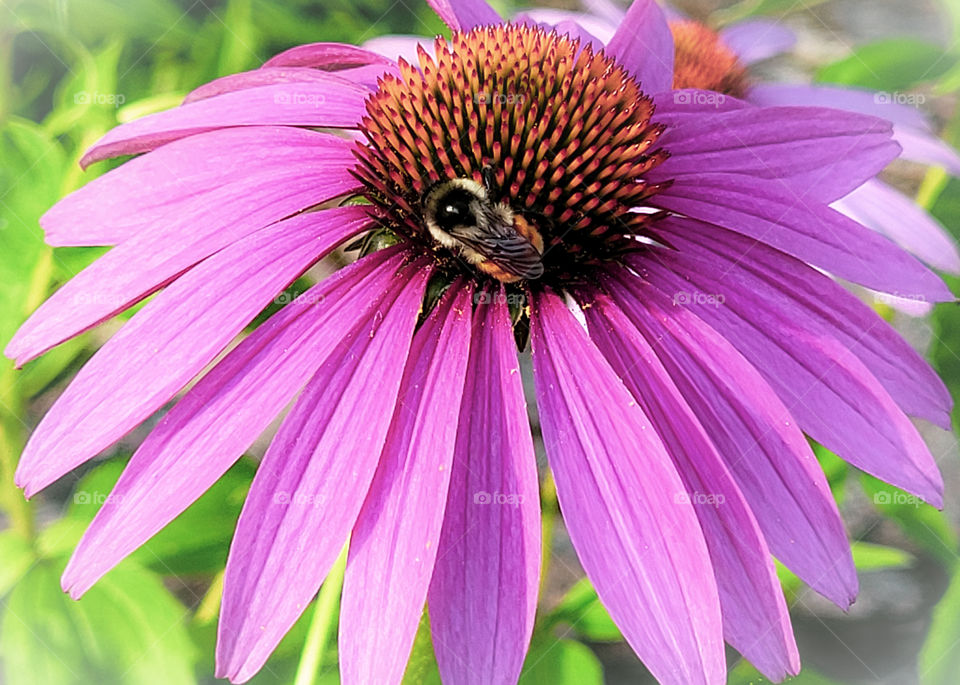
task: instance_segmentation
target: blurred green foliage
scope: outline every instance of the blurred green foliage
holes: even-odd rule
[[[297,44],[319,41],[358,43],[388,33],[434,34],[444,29],[424,2],[398,3],[388,0],[231,0],[205,3],[182,0],[6,0],[0,3],[0,255],[0,340],[4,345],[24,318],[52,291],[103,251],[96,249],[50,249],[43,241],[38,219],[58,198],[112,166],[106,163],[82,174],[76,163],[84,148],[118,123],[177,104],[187,91],[218,76],[256,67],[271,55]],[[0,533],[0,651],[3,683],[58,685],[81,683],[130,684],[211,682],[220,586],[229,540],[256,466],[244,459],[194,505],[76,602],[61,594],[58,578],[69,554],[126,463],[120,456],[91,469],[66,493],[28,504],[12,484],[12,470],[43,398],[92,353],[97,341],[82,335],[16,372],[8,360],[0,360],[0,501],[9,527]],[[923,685],[953,684],[960,664],[960,573],[957,532],[944,514],[858,472],[819,446],[815,446],[836,499],[861,496],[900,528],[909,542],[909,551],[857,540],[853,554],[861,573],[909,567],[921,553],[937,561],[954,579],[936,610],[919,664]],[[553,606],[542,607],[521,683],[525,685],[600,685],[604,668],[591,646],[623,640],[588,581],[580,580]],[[816,71],[820,81],[892,92],[926,87],[946,96],[960,90],[960,68],[953,50],[912,38],[895,37],[854,48],[849,55]],[[253,683],[337,683],[335,644],[308,644],[323,621],[335,621],[336,603],[307,610]],[[960,396],[960,306],[946,303],[934,312],[932,357],[956,396]],[[960,238],[960,182],[933,171],[921,193],[935,214]],[[426,616],[418,633],[405,683],[439,683]],[[798,9],[795,0],[744,0],[714,15],[715,23],[728,23],[760,14],[776,16]],[[730,683],[766,682],[742,660],[731,670]],[[789,601],[804,591],[800,580],[780,566],[781,579]],[[960,0],[944,0],[944,8],[960,36]],[[831,681],[808,668],[793,683],[829,685]],[[545,530],[552,530],[555,508],[545,507]],[[948,140],[960,131],[960,117],[945,129]],[[303,653],[318,657],[308,673],[303,670]],[[807,0],[806,10],[824,1]]]

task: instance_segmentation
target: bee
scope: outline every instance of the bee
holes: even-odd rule
[[[505,283],[541,278],[544,271],[542,259],[544,245],[542,236],[536,226],[514,211],[505,203],[492,201],[489,192],[489,172],[485,169],[486,186],[471,179],[459,178],[439,183],[426,194],[424,202],[425,223],[432,237],[444,247],[456,251],[479,270]]]

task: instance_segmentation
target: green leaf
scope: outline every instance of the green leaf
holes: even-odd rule
[[[816,75],[817,81],[847,85],[887,92],[889,96],[908,97],[898,91],[909,89],[918,84],[935,80],[956,64],[956,57],[947,52],[939,45],[914,39],[901,38],[880,41],[858,46],[851,55],[821,68]]]
[[[601,663],[594,653],[584,644],[571,640],[548,640],[539,644],[535,642],[527,656],[518,685],[603,685],[603,671]]]
[[[957,675],[960,670],[960,614],[960,570],[954,575],[945,595],[941,598],[934,611],[931,626],[919,657],[919,672],[922,685],[952,685],[957,682]]]
[[[916,497],[866,474],[861,474],[860,481],[865,493],[880,513],[896,522],[914,542],[922,546],[948,566],[952,566],[956,563],[958,542],[956,533],[943,513]]]
[[[851,546],[855,565],[858,571],[867,571],[907,567],[913,562],[913,556],[906,551],[891,547],[864,542],[856,541]]]
[[[0,129],[0,186],[3,190],[0,208],[0,284],[0,345],[5,344],[26,316],[46,293],[47,279],[45,275],[51,265],[42,258],[51,250],[44,244],[38,218],[57,200],[58,183],[65,166],[65,155],[59,144],[44,133],[40,127],[29,121],[11,118]]]
[[[7,530],[0,533],[0,585],[0,598],[7,594],[23,576],[33,564],[36,558],[33,550],[27,540],[12,531]]]
[[[402,681],[403,685],[440,685],[441,681],[433,645],[428,611],[424,610],[418,628],[405,673]]]
[[[575,631],[586,640],[596,642],[615,642],[623,640],[622,634],[600,601],[595,590],[587,578],[583,578],[571,588],[550,616],[550,621],[567,623]]]
[[[184,620],[188,611],[167,592],[156,576],[132,564],[124,564],[106,576],[79,601],[73,601],[59,590],[60,567],[44,563],[34,567],[11,592],[3,612],[0,634],[0,650],[4,657],[4,673],[6,685],[70,685],[99,682],[121,685],[155,685],[159,673],[167,685],[189,685],[196,682],[193,673],[194,651],[189,641]]]

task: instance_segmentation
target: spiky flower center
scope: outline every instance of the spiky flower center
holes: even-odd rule
[[[576,39],[532,27],[507,25],[480,28],[435,42],[435,58],[420,50],[418,67],[400,61],[400,77],[387,76],[367,103],[367,114],[361,125],[367,143],[359,148],[356,174],[380,224],[394,235],[432,253],[443,271],[512,283],[560,285],[583,276],[589,267],[639,248],[653,215],[641,209],[658,187],[644,181],[644,175],[665,158],[666,152],[652,150],[663,128],[651,122],[653,107],[635,79],[612,60]]]
[[[736,97],[744,97],[748,84],[747,71],[736,55],[723,41],[719,34],[701,23],[689,20],[680,20],[669,23],[675,44],[674,89],[693,88],[718,92]]]

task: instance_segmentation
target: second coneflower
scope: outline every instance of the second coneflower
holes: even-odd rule
[[[30,495],[96,455],[159,409],[208,366],[279,292],[335,247],[366,232],[365,255],[274,314],[201,377],[151,431],[87,532],[63,576],[64,587],[76,597],[206,491],[295,397],[255,477],[226,565],[217,672],[239,683],[253,676],[310,601],[349,536],[340,625],[341,674],[344,683],[399,683],[426,602],[444,683],[511,683],[519,676],[533,626],[540,572],[538,480],[516,351],[530,336],[542,432],[567,528],[584,568],[630,645],[662,683],[720,683],[725,680],[724,639],[775,680],[799,669],[798,657],[771,555],[841,606],[853,601],[857,581],[843,526],[803,431],[865,470],[938,504],[942,488],[935,463],[906,413],[948,424],[949,396],[931,369],[886,324],[813,266],[876,289],[921,292],[932,301],[952,298],[942,281],[898,247],[826,206],[882,169],[898,152],[888,124],[871,117],[825,109],[771,107],[719,112],[708,93],[671,93],[671,34],[655,3],[639,0],[603,51],[566,33],[505,23],[483,2],[433,3],[454,32],[414,64],[394,63],[352,46],[321,44],[294,48],[257,70],[204,85],[181,107],[120,126],[93,147],[85,161],[145,152],[64,199],[43,219],[49,241],[58,245],[116,244],[115,248],[50,297],[6,349],[19,363],[157,293],[88,363],[38,426],[22,458],[17,481]],[[709,321],[690,312],[708,302]]]

